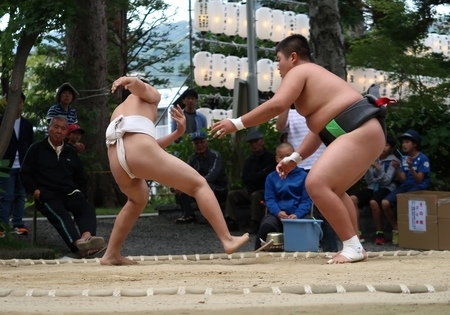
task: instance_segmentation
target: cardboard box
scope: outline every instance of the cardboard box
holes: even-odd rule
[[[399,247],[411,249],[438,250],[450,250],[450,192],[432,191],[416,191],[418,192],[406,193],[397,195],[397,206],[399,238]]]

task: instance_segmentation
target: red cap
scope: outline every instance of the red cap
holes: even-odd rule
[[[71,124],[68,128],[68,134],[70,134],[72,132],[76,131],[80,131],[82,135],[83,134],[86,132],[77,124]]]

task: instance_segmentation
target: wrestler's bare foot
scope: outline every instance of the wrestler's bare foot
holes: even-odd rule
[[[120,256],[113,256],[115,257],[109,256],[111,257],[103,256],[104,257],[100,260],[100,264],[103,265],[133,265],[138,263],[135,261],[119,255]]]
[[[333,264],[352,263],[362,261],[368,258],[368,256],[365,250],[363,249],[362,248],[362,253],[357,253],[354,249],[351,253],[347,252],[345,256],[342,253],[342,251],[340,251],[333,256],[333,258],[327,261],[327,264]]]
[[[232,237],[231,241],[224,242],[223,244],[225,251],[227,254],[231,254],[233,253],[239,248],[249,241],[249,235],[250,234],[246,233],[245,234],[239,237],[232,236]]]

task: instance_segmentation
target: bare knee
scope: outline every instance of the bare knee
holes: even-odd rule
[[[327,187],[323,185],[325,183],[323,183],[315,177],[308,175],[306,178],[305,182],[305,186],[309,196],[315,202],[322,196],[324,191]]]
[[[372,209],[376,209],[378,208],[378,204],[376,200],[370,200],[369,204],[371,209],[374,210]]]
[[[352,201],[355,205],[358,205],[359,201],[359,200],[355,195],[351,195],[350,197]]]
[[[195,196],[196,193],[201,189],[205,187],[209,187],[209,186],[205,178],[199,175],[198,177],[194,179],[185,193],[186,193],[191,196]]]
[[[387,200],[382,200],[381,205],[382,205],[382,209],[385,211],[389,211],[391,207],[390,204],[391,203]]]

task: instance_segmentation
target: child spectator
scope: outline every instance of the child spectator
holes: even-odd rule
[[[264,196],[266,205],[269,213],[263,218],[256,238],[255,246],[255,250],[261,247],[261,239],[265,240],[269,232],[283,232],[283,225],[281,219],[301,219],[310,214],[312,202],[305,188],[305,180],[308,173],[303,169],[298,167],[289,173],[285,180],[281,179],[276,171],[271,172],[267,177],[265,183],[265,192]],[[295,151],[290,143],[281,143],[276,150],[276,163],[280,162],[284,158],[289,156]]]
[[[428,157],[419,151],[420,149],[421,137],[415,130],[410,129],[399,137],[402,145],[402,149],[405,155],[401,157],[401,163],[399,163],[397,159],[392,161],[392,165],[395,169],[397,178],[401,184],[382,200],[382,208],[384,213],[392,227],[392,244],[397,245],[398,243],[398,227],[396,218],[393,212],[392,208],[397,202],[397,194],[422,190],[426,190],[428,188],[430,177],[430,165]]]
[[[396,188],[396,184],[393,181],[395,177],[396,170],[392,164],[394,160],[398,162],[398,160],[392,153],[393,150],[396,144],[396,140],[392,135],[388,134],[386,140],[386,145],[380,156],[369,168],[364,177],[367,187],[359,191],[354,195],[350,196],[354,204],[357,211],[359,222],[359,209],[366,206],[370,206],[376,229],[376,238],[375,242],[377,245],[381,245],[385,243],[385,239],[383,231],[383,218],[381,208],[381,201],[392,191]],[[364,242],[365,240],[360,230],[359,233],[360,242]]]
[[[80,153],[83,152],[85,148],[84,144],[80,142],[81,138],[81,136],[86,133],[85,132],[78,124],[73,124],[68,127],[68,130],[67,143],[75,148],[79,154]]]

